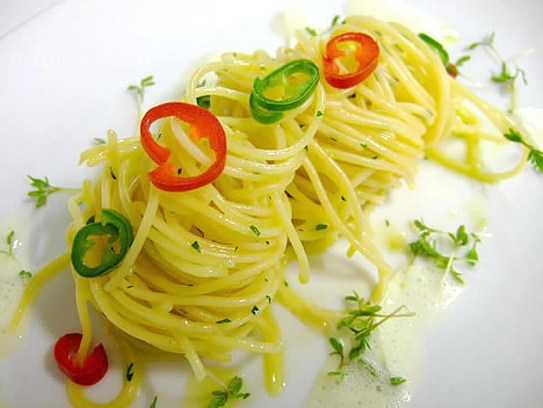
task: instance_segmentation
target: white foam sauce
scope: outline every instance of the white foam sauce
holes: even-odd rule
[[[337,357],[331,357],[327,360],[307,402],[306,408],[333,407],[337,408],[363,406],[368,408],[399,407],[406,406],[414,392],[419,386],[421,369],[424,361],[423,340],[426,330],[431,324],[455,299],[462,289],[450,276],[444,276],[442,271],[421,260],[417,260],[413,265],[398,270],[391,282],[387,295],[382,304],[385,313],[390,313],[404,304],[410,311],[417,313],[415,317],[398,318],[390,320],[384,324],[372,335],[373,341],[372,350],[364,354],[364,359],[375,367],[376,371],[374,375],[367,369],[367,365],[356,362],[349,364],[345,370],[346,376],[342,379],[326,374],[337,369]],[[404,384],[392,386],[389,378],[399,376],[407,379]]]
[[[7,354],[18,344],[21,336],[14,334],[6,333],[14,312],[21,298],[23,292],[28,282],[28,278],[20,275],[20,271],[30,269],[27,264],[21,259],[28,259],[27,253],[28,225],[26,221],[21,217],[13,216],[6,220],[0,220],[0,251],[9,252],[6,240],[9,233],[13,231],[14,233],[12,241],[12,254],[0,252],[0,356]]]

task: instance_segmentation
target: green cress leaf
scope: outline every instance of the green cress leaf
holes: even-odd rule
[[[32,198],[36,198],[36,208],[40,208],[46,204],[48,196],[54,193],[61,192],[61,191],[74,193],[80,191],[79,189],[63,188],[55,186],[50,185],[48,178],[46,176],[42,179],[36,178],[29,175],[27,176],[30,181],[31,187],[34,187],[35,190],[29,191],[27,195]]]
[[[247,399],[250,395],[250,393],[242,393],[241,390],[243,386],[243,379],[238,376],[234,376],[228,383],[225,389],[212,391],[211,394],[214,398],[212,398],[207,408],[212,408],[225,407],[229,399]]]
[[[512,142],[521,143],[523,142],[522,136],[521,135],[517,130],[510,128],[508,132],[504,133],[503,136],[508,140]]]
[[[306,32],[312,36],[316,36],[318,35],[317,30],[308,26],[306,26],[305,29]]]
[[[465,225],[460,225],[455,232],[447,232],[428,227],[422,220],[414,220],[413,224],[419,232],[419,239],[408,244],[413,254],[416,256],[432,259],[437,267],[445,270],[445,273],[450,273],[460,283],[464,283],[461,273],[456,270],[454,266],[457,261],[463,261],[467,263],[471,266],[475,266],[479,259],[477,252],[477,245],[481,240],[476,234],[467,232]],[[448,238],[453,248],[450,254],[444,254],[438,246],[438,240]],[[462,257],[457,255],[460,249],[469,245],[471,241],[471,246]]]
[[[344,297],[345,301],[356,305],[354,309],[348,309],[344,317],[340,319],[337,325],[338,335],[347,335],[349,338],[344,339],[336,337],[330,337],[329,342],[333,350],[329,355],[338,355],[340,359],[337,373],[341,373],[341,369],[347,364],[361,357],[365,351],[371,349],[370,338],[372,332],[389,319],[395,317],[404,317],[413,316],[414,314],[409,312],[404,314],[399,313],[406,308],[404,306],[400,307],[390,314],[378,314],[383,309],[378,305],[373,305],[362,298],[354,290],[352,295],[348,295]],[[345,347],[346,344],[350,346],[347,350]]]
[[[539,172],[543,172],[543,152],[537,149],[532,145],[526,142],[520,133],[516,130],[510,127],[507,132],[502,135],[509,141],[521,144],[529,150],[528,160]]]
[[[398,377],[391,377],[390,380],[390,384],[393,386],[397,386],[406,382],[407,381],[405,378],[397,376]]]

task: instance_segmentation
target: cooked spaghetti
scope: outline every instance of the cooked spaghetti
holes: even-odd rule
[[[85,181],[81,194],[72,198],[68,206],[73,220],[67,231],[68,247],[72,247],[74,236],[92,216],[99,218],[102,209],[112,209],[124,215],[134,227],[134,240],[121,264],[109,274],[89,279],[73,272],[83,335],[79,353],[81,359],[88,353],[93,338],[87,303],[91,304],[133,348],[145,344],[186,357],[198,379],[207,376],[202,358],[223,362],[229,361],[233,350],[263,353],[269,391],[276,394],[283,383],[280,329],[270,310],[270,303],[277,299],[302,318],[322,326],[332,325],[340,315],[333,311],[306,307],[305,300],[283,285],[285,264],[294,259],[300,266],[299,280],[306,283],[310,277],[308,254],[324,251],[341,236],[351,244],[347,256],[359,252],[374,265],[380,280],[373,294],[375,303],[381,299],[390,268],[373,241],[368,219],[371,208],[383,202],[391,190],[405,183],[414,188],[420,159],[426,155],[484,181],[493,181],[520,172],[527,155],[511,170],[497,175],[481,170],[477,150],[481,138],[501,143],[502,137],[480,132],[479,114],[487,116],[501,133],[513,126],[509,119],[449,77],[437,53],[415,34],[403,26],[354,15],[332,30],[330,37],[346,32],[363,32],[373,37],[380,47],[379,65],[364,82],[346,89],[331,88],[322,77],[313,93],[303,104],[287,112],[276,124],[262,124],[252,118],[249,104],[255,78],[262,77],[295,59],[309,59],[320,67],[328,38],[300,33],[295,48],[280,48],[274,57],[260,50],[253,54],[229,53],[199,68],[191,77],[183,101],[193,104],[209,96],[210,109],[220,121],[226,133],[228,151],[225,170],[213,183],[182,193],[162,191],[151,183],[147,173],[155,167],[137,138],[120,139],[110,130],[106,144],[86,150],[80,160],[90,166],[103,165],[103,170],[96,182]],[[196,143],[190,138],[188,126],[176,118],[164,119],[155,133],[157,142],[171,150],[180,175],[197,175],[213,161],[213,151],[204,143]],[[445,156],[438,143],[452,135],[465,140],[470,154],[466,162]],[[75,406],[91,406],[81,390],[70,382],[70,399]],[[126,390],[134,384],[128,384],[116,404],[128,404],[135,394]],[[201,84],[208,73],[216,74],[216,84]],[[99,250],[89,262],[100,263]]]

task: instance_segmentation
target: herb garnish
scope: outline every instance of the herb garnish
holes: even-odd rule
[[[198,241],[194,241],[191,245],[194,249],[200,253],[202,252],[200,245]]]
[[[462,275],[454,266],[456,261],[462,261],[466,262],[471,266],[475,266],[479,259],[477,251],[477,246],[481,241],[477,234],[467,232],[465,225],[460,225],[455,232],[447,232],[429,227],[421,220],[414,220],[414,225],[419,231],[419,239],[409,244],[410,249],[415,256],[420,256],[434,260],[436,266],[441,269],[445,269],[445,274],[450,273],[460,283],[464,283]],[[447,255],[442,253],[438,245],[439,239],[447,240],[452,247],[451,253]],[[462,256],[458,256],[458,252],[463,248],[469,248]]]
[[[397,386],[406,382],[406,379],[402,377],[391,377],[390,380],[390,384],[393,386]]]
[[[155,395],[152,401],[150,408],[156,408],[157,404],[158,396]]]
[[[252,231],[256,236],[260,236],[261,234],[260,230],[254,225],[250,225],[250,228]]]
[[[134,367],[134,363],[131,362],[127,367],[125,377],[128,382],[129,382],[132,380],[134,373],[133,371]]]
[[[143,104],[144,96],[144,92],[145,88],[150,86],[155,85],[155,83],[152,75],[144,78],[140,80],[139,87],[138,85],[134,85],[132,84],[127,87],[127,90],[131,91],[135,91],[136,93],[139,97],[139,102]]]
[[[332,20],[330,26],[326,29],[321,31],[320,33],[315,29],[308,26],[305,27],[305,31],[310,35],[312,36],[316,36],[324,34],[328,32],[332,31],[333,28],[339,24],[340,24],[339,19],[340,21],[340,15],[335,15]],[[345,22],[341,22],[342,25]]]
[[[504,133],[504,137],[510,141],[522,144],[525,147],[529,150],[528,160],[530,161],[535,168],[541,172],[543,172],[543,152],[537,149],[532,145],[526,142],[523,138],[521,134],[513,128],[509,128],[508,132]]]
[[[458,75],[458,71],[457,67],[461,65],[465,62],[470,58],[469,56],[463,57],[456,61],[456,63],[451,63],[449,54],[443,45],[435,39],[427,34],[423,33],[419,33],[419,37],[430,46],[435,49],[438,53],[442,62],[446,69],[449,74],[454,78]]]
[[[79,189],[65,188],[50,185],[48,178],[44,177],[43,179],[35,178],[29,175],[27,176],[31,182],[31,186],[36,189],[28,192],[28,197],[36,197],[36,208],[39,208],[46,204],[48,196],[54,193],[63,191],[64,192],[76,192],[80,191]]]
[[[210,95],[205,95],[196,98],[197,105],[201,107],[209,110],[210,108],[211,102]]]
[[[247,399],[250,395],[250,393],[242,393],[241,390],[243,386],[243,379],[238,376],[234,376],[229,382],[225,389],[212,391],[213,398],[208,405],[208,408],[213,408],[224,407],[229,399]]]
[[[316,29],[306,26],[305,29],[306,32],[312,36],[317,36],[318,34]]]
[[[0,253],[2,253],[8,256],[13,256],[13,251],[16,244],[14,237],[15,233],[12,229],[8,234],[6,238],[6,242],[7,250],[0,250]]]
[[[339,330],[346,329],[354,338],[348,342],[350,349],[346,349],[345,344],[342,340],[334,337],[329,337],[329,342],[333,350],[329,355],[337,355],[340,360],[337,371],[332,371],[327,375],[338,376],[343,376],[341,371],[344,366],[361,357],[365,351],[371,349],[370,340],[371,333],[381,325],[391,318],[396,317],[410,317],[415,315],[410,312],[399,314],[403,310],[408,310],[404,305],[389,314],[381,314],[382,307],[378,305],[373,305],[359,296],[357,292],[353,292],[353,294],[345,297],[346,302],[355,303],[355,308],[348,310],[346,316],[339,321],[337,328]],[[371,375],[376,375],[376,369],[364,360],[360,359],[367,367]]]
[[[511,105],[509,111],[511,113],[515,111],[517,102],[516,85],[516,81],[519,76],[521,76],[524,84],[528,84],[525,71],[515,64],[514,65],[514,71],[512,71],[508,64],[498,51],[494,43],[495,41],[495,32],[490,33],[492,34],[480,41],[473,43],[467,47],[467,50],[472,51],[480,47],[487,48],[499,62],[500,69],[499,73],[491,76],[491,82],[502,85],[511,95]]]

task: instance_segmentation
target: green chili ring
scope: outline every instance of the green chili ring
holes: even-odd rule
[[[254,119],[258,122],[264,124],[271,124],[281,120],[284,116],[282,112],[266,109],[261,106],[257,102],[254,97],[254,93],[251,93],[249,101],[250,105],[251,112]]]
[[[290,62],[277,69],[262,79],[256,77],[253,84],[253,91],[251,95],[259,106],[266,109],[277,111],[285,111],[293,109],[303,104],[311,95],[314,91],[320,79],[318,66],[313,61],[306,59],[297,59]],[[285,91],[291,97],[284,99],[271,99],[263,95],[267,89],[273,87],[284,87]],[[297,73],[303,73],[309,76],[308,80],[298,85],[289,85],[289,77]]]
[[[79,230],[76,234],[73,241],[71,253],[71,260],[74,270],[81,276],[87,278],[102,276],[112,271],[125,257],[134,239],[134,235],[132,225],[126,217],[116,211],[109,209],[102,209],[102,218],[101,222],[96,222],[92,221]],[[87,253],[97,242],[89,238],[92,236],[106,236],[109,235],[106,246],[102,253],[99,266],[90,267],[85,264],[85,257]],[[115,252],[112,245],[118,241],[120,245],[118,252]]]

